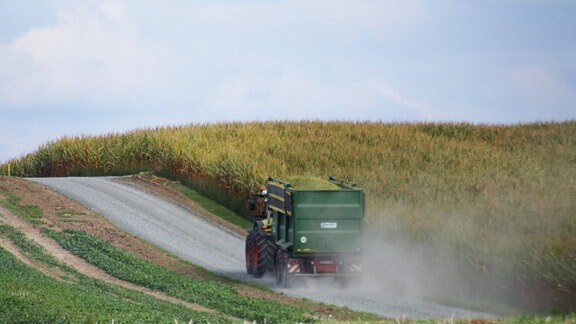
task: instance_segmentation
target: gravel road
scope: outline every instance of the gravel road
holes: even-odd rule
[[[183,259],[212,271],[246,282],[255,282],[268,286],[277,291],[290,295],[341,306],[346,306],[354,310],[370,312],[393,318],[405,317],[410,319],[495,318],[493,315],[406,298],[387,293],[337,288],[329,283],[316,287],[307,286],[298,288],[282,289],[275,287],[273,278],[267,277],[258,280],[246,274],[244,256],[244,237],[215,225],[179,206],[155,196],[144,190],[127,184],[114,181],[112,177],[88,178],[36,178],[31,180],[45,185],[73,199],[106,217],[124,231],[141,238]]]

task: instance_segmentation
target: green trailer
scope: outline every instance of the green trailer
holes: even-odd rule
[[[270,177],[265,188],[252,200],[251,207],[257,206],[259,201],[262,206],[253,228],[246,237],[246,268],[248,273],[261,278],[267,270],[275,273],[278,285],[288,286],[292,278],[300,276],[331,276],[340,278],[343,283],[360,274],[362,270],[361,256],[362,248],[362,225],[364,214],[364,191],[352,183],[330,177],[329,182],[335,188],[325,189],[299,189],[284,181]]]

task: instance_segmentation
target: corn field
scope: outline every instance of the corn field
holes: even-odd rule
[[[479,264],[496,272],[514,272],[519,281],[543,283],[575,299],[576,289],[576,121],[505,126],[444,123],[404,123],[303,121],[299,122],[261,122],[205,124],[137,130],[123,134],[111,134],[95,137],[66,137],[43,145],[37,151],[10,161],[13,175],[24,176],[119,175],[148,171],[164,174],[193,186],[237,211],[242,212],[242,201],[271,175],[281,178],[296,175],[326,177],[332,175],[354,181],[366,190],[368,210],[366,221],[386,237],[405,236],[416,243],[433,245],[453,251],[471,264]],[[6,164],[0,172],[6,174]]]

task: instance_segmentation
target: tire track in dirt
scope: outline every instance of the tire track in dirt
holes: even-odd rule
[[[48,266],[30,258],[23,254],[17,246],[13,242],[6,238],[0,238],[0,247],[12,254],[16,259],[23,263],[28,267],[33,268],[50,277],[59,281],[68,282],[69,276],[64,272],[57,268],[51,268]],[[1,221],[0,224],[4,224]]]
[[[0,223],[6,224],[22,234],[29,240],[34,242],[42,247],[46,253],[52,256],[60,263],[71,267],[80,273],[92,278],[104,281],[108,283],[120,286],[124,288],[140,292],[153,297],[157,299],[184,306],[193,310],[198,311],[212,313],[217,313],[216,311],[197,304],[192,303],[130,283],[119,279],[112,276],[95,266],[76,256],[63,248],[55,241],[41,234],[40,229],[30,224],[16,216],[4,208],[0,206]],[[59,272],[48,268],[22,254],[18,248],[8,240],[0,239],[0,245],[15,256],[19,260],[25,264],[38,270],[48,276],[58,280],[62,280]]]

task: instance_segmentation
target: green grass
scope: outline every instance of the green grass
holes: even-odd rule
[[[10,239],[19,249],[29,257],[50,266],[59,267],[61,266],[58,263],[52,256],[46,255],[41,247],[25,238],[23,234],[15,230],[11,227],[6,225],[0,225],[0,237],[6,237]]]
[[[175,319],[181,322],[191,321],[216,323],[223,322],[228,322],[225,318],[215,315],[205,314],[167,303],[158,301],[153,298],[100,283],[87,284],[63,283],[48,277],[35,270],[29,268],[15,260],[12,255],[0,248],[0,265],[2,269],[0,273],[0,322],[15,322],[42,323],[100,321],[149,322],[157,322],[174,323]]]
[[[40,219],[43,217],[43,213],[41,209],[37,206],[33,205],[22,205],[19,197],[8,191],[4,189],[0,188],[0,195],[4,197],[4,199],[0,199],[0,205],[1,205],[13,213],[28,221],[32,222],[34,224],[41,225],[45,223]]]
[[[212,199],[206,196],[199,193],[195,190],[183,185],[179,183],[172,182],[167,185],[170,187],[177,190],[183,194],[189,199],[199,204],[201,207],[215,215],[233,224],[243,228],[250,228],[253,224],[245,218],[232,211],[226,207],[216,202]]]
[[[219,282],[197,279],[172,272],[145,260],[140,259],[124,251],[118,249],[101,239],[80,231],[65,230],[61,232],[45,230],[47,234],[56,240],[66,249],[79,256],[115,277],[185,300],[205,306],[239,318],[261,322],[306,322],[311,321],[311,317],[302,310],[292,306],[281,304],[275,301],[258,298],[254,298],[240,295],[232,287]]]
[[[16,260],[10,253],[0,247],[0,318],[0,322],[21,323],[93,322],[153,322],[174,323],[174,321],[185,322],[192,320],[196,323],[221,323],[230,322],[226,317],[191,310],[181,306],[160,301],[152,297],[87,277],[64,265],[58,263],[54,258],[45,254],[39,246],[29,241],[20,233],[8,226],[2,225],[0,229],[0,237],[7,237],[28,256],[50,267],[55,267],[67,273],[72,282],[62,282],[46,276],[35,269],[30,268]]]

